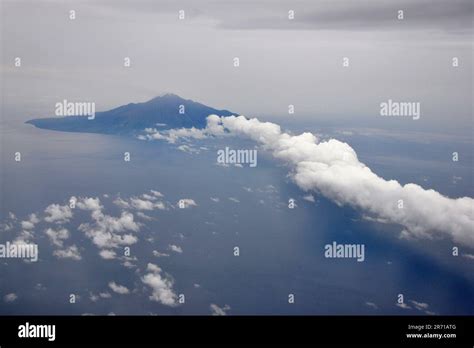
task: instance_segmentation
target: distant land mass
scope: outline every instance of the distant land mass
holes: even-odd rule
[[[174,94],[165,94],[142,103],[130,103],[105,112],[97,112],[94,119],[90,119],[86,116],[59,116],[48,118],[43,118],[33,119],[26,122],[40,128],[59,131],[96,133],[128,135],[141,133],[146,128],[170,129],[173,128],[192,128],[190,127],[203,128],[206,126],[206,117],[211,114],[216,114],[220,116],[229,116],[238,114],[225,110],[218,110],[207,106],[203,104],[182,98]],[[180,113],[180,108],[183,110],[184,105],[184,113]]]

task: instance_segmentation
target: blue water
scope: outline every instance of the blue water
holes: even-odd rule
[[[131,246],[132,256],[136,257],[135,268],[125,268],[118,260],[104,260],[98,255],[99,249],[76,227],[90,220],[90,212],[77,211],[71,221],[63,226],[71,231],[71,241],[79,246],[82,260],[59,260],[52,255],[53,249],[43,231],[52,224],[42,221],[35,228],[36,241],[40,249],[40,261],[34,264],[18,260],[0,260],[0,314],[210,314],[209,304],[230,305],[229,314],[425,314],[414,308],[407,310],[395,306],[397,295],[402,292],[407,300],[429,303],[429,310],[437,314],[474,314],[474,260],[451,256],[452,241],[448,240],[405,240],[397,238],[401,228],[363,221],[360,213],[348,207],[342,208],[315,193],[316,203],[301,199],[305,194],[289,180],[287,169],[260,151],[257,168],[225,168],[216,165],[216,150],[230,144],[217,140],[201,142],[210,150],[195,154],[185,153],[164,142],[145,142],[129,138],[105,135],[53,132],[18,123],[2,125],[0,222],[7,221],[9,212],[13,212],[20,220],[32,212],[41,217],[46,206],[53,203],[66,204],[70,196],[99,197],[107,214],[119,217],[120,211],[112,202],[117,195],[126,198],[140,195],[152,189],[162,192],[170,209],[144,212],[156,220],[140,220],[139,242]],[[424,143],[416,136],[400,139],[358,134],[347,136],[335,136],[348,142],[358,153],[360,159],[384,178],[417,183],[426,188],[433,188],[451,197],[474,196],[472,181],[472,143],[454,139]],[[186,303],[173,308],[149,300],[150,289],[140,281],[148,262],[157,264],[174,279],[173,291],[186,297]],[[324,245],[332,242],[365,244],[366,260],[359,263],[351,259],[324,259]],[[199,205],[188,209],[171,208],[181,198],[193,198]],[[123,295],[111,292],[107,284],[111,281],[126,286],[132,293]],[[0,242],[14,240],[20,230],[0,231]],[[89,293],[107,292],[112,294],[111,298],[91,302]],[[467,155],[455,166],[448,160],[453,150]],[[17,301],[9,303],[3,301],[3,296],[12,292],[18,295]],[[179,245],[184,253],[173,253],[166,249],[169,244]],[[297,209],[287,209],[288,198],[297,199]],[[169,257],[155,258],[153,250],[171,253]],[[17,151],[22,152],[22,162],[15,162],[12,155]],[[76,304],[68,303],[71,292],[79,296]],[[131,152],[131,162],[123,162],[123,152]],[[235,147],[250,148],[254,144],[239,142]],[[288,304],[289,293],[295,294],[295,304]],[[233,256],[234,246],[240,247],[240,257]],[[218,197],[220,202],[213,202],[209,197]],[[376,303],[377,310],[365,303]],[[228,197],[239,199],[239,204]],[[462,178],[453,182],[453,176]]]

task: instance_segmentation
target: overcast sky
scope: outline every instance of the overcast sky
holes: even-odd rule
[[[472,126],[472,90],[473,4],[472,0],[361,1],[51,1],[1,1],[3,116],[25,119],[54,115],[54,103],[64,99],[75,101],[95,101],[97,110],[104,110],[131,102],[144,101],[167,91],[218,108],[224,108],[250,116],[287,117],[288,104],[295,104],[296,118],[316,120],[379,120],[380,102],[389,100],[421,102],[421,122],[427,122],[440,128],[454,124],[459,127]],[[22,68],[14,68],[14,57],[22,57]],[[124,57],[131,57],[131,68],[123,67]],[[233,67],[233,57],[240,57],[240,68]],[[460,66],[452,68],[452,57],[458,57]],[[69,10],[76,10],[76,20],[69,20]],[[288,10],[295,10],[295,20],[288,20]],[[342,66],[343,56],[350,59],[348,69]],[[185,10],[185,20],[178,20],[179,10]],[[397,19],[398,10],[404,10],[404,20]]]

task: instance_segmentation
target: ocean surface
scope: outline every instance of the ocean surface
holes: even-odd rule
[[[82,260],[59,259],[53,255],[53,247],[44,232],[51,225],[43,220],[34,228],[35,241],[39,246],[39,262],[31,262],[15,259],[0,259],[0,314],[211,314],[211,303],[224,308],[228,315],[247,314],[335,315],[350,314],[474,314],[474,260],[460,256],[452,257],[453,242],[447,239],[411,240],[400,238],[401,226],[387,225],[364,220],[361,213],[349,207],[341,207],[314,192],[314,202],[303,199],[305,195],[289,178],[287,168],[262,151],[258,152],[257,168],[216,165],[216,151],[225,147],[253,148],[254,144],[242,141],[205,140],[198,142],[199,153],[189,153],[179,150],[176,145],[108,135],[57,132],[39,129],[21,122],[4,121],[1,128],[0,197],[0,224],[8,223],[10,211],[18,221],[26,220],[32,212],[42,219],[46,207],[51,204],[68,204],[70,196],[99,198],[106,214],[120,216],[121,211],[113,201],[118,197],[128,199],[156,190],[162,193],[166,210],[143,211],[148,218],[141,218],[133,211],[135,221],[141,222],[137,243],[130,246],[132,266],[127,267],[119,260],[104,260],[99,254],[99,250],[77,226],[91,220],[89,211],[75,211],[73,218],[62,226],[71,232],[69,242],[78,246]],[[381,132],[374,129],[317,129],[312,131],[348,142],[357,152],[360,160],[382,177],[432,188],[449,197],[474,196],[472,139],[442,135]],[[148,263],[157,264],[173,281],[173,292],[185,295],[185,303],[171,307],[150,299],[151,291],[142,281]],[[324,246],[334,241],[341,243],[360,243],[365,245],[365,262],[352,259],[329,259],[324,257]],[[0,230],[0,243],[14,240],[21,231],[17,223],[12,230]],[[111,281],[129,288],[129,294],[114,293],[108,285]],[[177,208],[177,202],[184,198],[193,199],[197,205],[184,209]],[[396,306],[397,294],[403,294],[410,310]],[[453,164],[451,157],[452,151],[459,151],[462,160]],[[18,296],[15,301],[4,301],[3,297],[11,292]],[[105,292],[112,296],[93,300],[92,296]],[[166,257],[154,257],[153,250],[170,254]],[[14,162],[14,152],[21,152],[22,162]],[[298,204],[294,209],[287,208],[290,197]],[[171,251],[170,245],[180,246],[182,252]],[[126,151],[132,156],[129,162],[122,160]],[[421,310],[410,301],[427,304]],[[76,303],[70,303],[70,294],[76,294]],[[288,303],[288,294],[294,294],[294,303]],[[236,245],[240,251],[240,256],[233,256]],[[461,252],[474,254],[472,250],[461,248]]]

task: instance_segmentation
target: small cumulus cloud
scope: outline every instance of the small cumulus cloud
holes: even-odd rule
[[[18,298],[18,296],[14,293],[9,293],[4,296],[4,301],[8,303],[11,303],[17,300]]]
[[[100,251],[99,254],[102,258],[108,260],[115,259],[116,257],[116,252],[112,250],[106,249],[104,249]]]
[[[56,246],[62,248],[64,243],[64,241],[68,239],[70,235],[68,230],[64,228],[58,229],[60,230],[55,230],[51,228],[45,229],[45,233],[48,237],[51,243]]]
[[[311,194],[307,194],[309,195],[306,195],[302,198],[305,200],[309,202],[315,203],[315,199],[313,195]]]
[[[174,252],[178,253],[182,253],[183,252],[182,248],[176,245],[172,244],[170,246],[169,244],[169,249]]]
[[[147,272],[142,278],[142,282],[151,288],[152,292],[150,296],[150,300],[158,302],[164,305],[172,307],[177,306],[177,296],[173,290],[173,286],[174,282],[171,276],[164,274],[159,266],[148,262],[147,268]]]
[[[114,292],[118,294],[123,294],[121,295],[129,294],[130,292],[130,291],[127,287],[118,284],[114,281],[108,283],[109,288]]]
[[[185,152],[191,154],[199,154],[200,152],[199,150],[188,145],[184,144],[179,146],[178,145],[177,149],[183,152]]]
[[[142,212],[137,212],[136,216],[144,220],[149,221],[153,220],[155,219],[151,217]]]
[[[126,245],[131,245],[137,242],[138,238],[132,234],[123,232],[138,232],[140,228],[139,224],[135,222],[133,214],[128,212],[122,212],[120,217],[115,217],[104,214],[99,211],[95,211],[92,215],[94,223],[84,223],[80,225],[78,229],[91,239],[94,244],[101,249],[108,249],[115,248]]]
[[[153,250],[153,255],[156,257],[169,257],[170,255],[166,253],[158,252],[160,251]]]
[[[151,193],[156,197],[160,198],[164,196],[161,192],[154,190],[150,190]]]
[[[69,221],[72,217],[73,215],[71,209],[67,205],[51,204],[44,211],[47,216],[44,219],[45,221],[50,222],[61,223],[65,223]]]
[[[82,198],[81,196],[78,200],[74,197],[75,196],[71,197],[70,201],[72,200],[77,202],[76,204],[78,208],[82,210],[93,211],[104,209],[100,202],[100,198],[92,198],[88,197]]]
[[[228,305],[227,304],[222,307],[217,306],[219,305],[214,304],[210,304],[210,305],[211,314],[214,316],[223,316],[227,315],[227,311],[228,311],[232,308]]]
[[[82,259],[82,258],[76,245],[72,245],[64,249],[56,250],[53,253],[53,255],[60,259],[70,259],[75,260],[77,261]]]
[[[36,214],[30,214],[27,220],[21,222],[21,227],[26,230],[30,230],[34,228],[36,224],[40,222]]]

